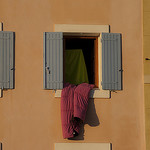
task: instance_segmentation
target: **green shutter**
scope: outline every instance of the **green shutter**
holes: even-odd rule
[[[102,44],[102,89],[107,90],[122,90],[122,51],[121,38],[121,34],[117,33],[102,33],[102,40],[101,38]]]
[[[62,89],[63,87],[63,34],[60,32],[44,32],[44,89]]]
[[[5,89],[13,89],[14,87],[14,32],[0,31],[0,88]]]

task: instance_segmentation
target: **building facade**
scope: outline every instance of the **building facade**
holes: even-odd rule
[[[0,100],[0,141],[3,145],[3,149],[10,150],[34,150],[32,149],[41,150],[53,150],[55,143],[112,143],[112,150],[145,150],[145,131],[144,98],[143,54],[143,4],[142,0],[91,0],[78,0],[74,1],[64,0],[31,0],[33,1],[25,0],[16,1],[6,0],[1,0],[0,11],[0,22],[3,22],[3,31],[11,31],[15,32],[15,68],[14,89],[3,90],[3,96]],[[55,92],[52,90],[45,90],[43,87],[43,32],[55,32],[55,24],[94,25],[109,25],[111,33],[122,33],[122,50],[123,88],[121,91],[111,92],[111,98],[98,98],[90,99],[86,122],[82,131],[82,136],[74,140],[63,139],[61,127],[60,98],[55,96]]]

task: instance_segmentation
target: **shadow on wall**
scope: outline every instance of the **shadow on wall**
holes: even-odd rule
[[[86,116],[84,123],[83,125],[82,123],[80,130],[79,135],[73,138],[68,139],[70,140],[84,140],[84,125],[87,124],[92,127],[95,127],[100,125],[100,123],[98,117],[96,113],[94,101],[94,99],[90,99],[89,102],[87,111]]]

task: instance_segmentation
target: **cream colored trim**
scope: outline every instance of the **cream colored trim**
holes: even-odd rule
[[[2,89],[0,89],[0,99],[2,96]]]
[[[2,31],[2,22],[0,22],[0,31]]]
[[[99,38],[98,36],[98,59],[99,57],[98,62],[98,69],[99,83],[99,89],[102,90],[102,84],[101,86],[102,76],[102,49],[101,38],[101,34]]]
[[[55,32],[81,32],[94,33],[109,32],[109,25],[81,25],[65,24],[55,24]]]
[[[96,88],[90,91],[90,98],[110,98],[110,91],[108,90],[104,90]]]
[[[55,93],[55,97],[61,97],[61,94],[62,90],[56,90]]]
[[[144,83],[150,83],[150,75],[144,75]]]
[[[55,24],[54,29],[55,32],[68,32],[72,33],[76,32],[85,33],[99,33],[101,35],[102,32],[106,32],[109,33],[109,25],[75,25],[69,24],[71,25],[67,24]],[[102,80],[102,61],[101,57],[102,59],[101,41],[100,43],[101,39],[102,38],[98,37],[98,55],[100,59],[98,59],[98,65],[99,81],[99,89],[95,89],[91,91],[90,96],[90,98],[110,98],[110,91],[106,90],[102,90],[101,82]],[[61,90],[56,90],[55,97],[61,97]]]
[[[88,36],[97,37],[101,34],[97,33],[87,33],[83,32],[85,33],[81,32],[83,33],[79,32],[63,32],[63,36],[72,36],[76,37],[74,36],[81,37],[86,36],[87,37]]]
[[[110,98],[110,91],[108,90],[101,90],[97,88],[96,88],[90,91],[90,98]],[[61,94],[62,90],[56,90],[55,95],[55,97],[61,97]]]
[[[109,143],[55,143],[55,148],[53,149],[58,150],[111,150],[111,144]]]

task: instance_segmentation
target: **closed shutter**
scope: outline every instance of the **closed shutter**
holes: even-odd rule
[[[121,38],[121,34],[117,33],[102,33],[102,40],[101,38],[102,44],[102,89],[107,90],[122,90],[122,47]]]
[[[62,89],[63,87],[63,34],[60,32],[44,32],[44,89]]]
[[[0,88],[3,89],[3,88],[6,89],[13,89],[14,87],[14,78],[13,80],[14,76],[13,77],[14,73],[14,32],[0,31]]]

